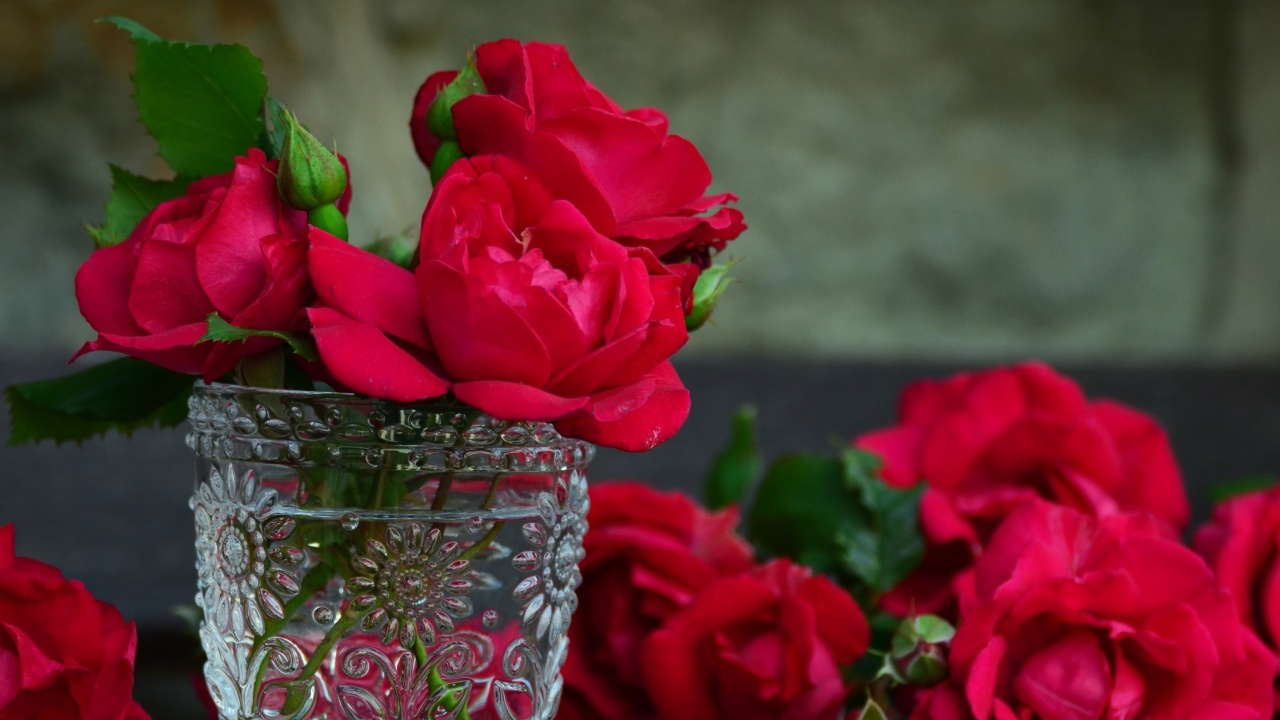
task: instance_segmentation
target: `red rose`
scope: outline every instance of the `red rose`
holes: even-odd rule
[[[192,182],[183,197],[165,202],[152,211],[122,243],[95,251],[76,274],[76,293],[82,314],[99,335],[76,354],[99,350],[121,352],[181,373],[201,374],[210,382],[232,369],[240,358],[269,349],[280,340],[260,337],[241,343],[196,343],[207,331],[206,317],[213,312],[240,328],[296,331],[309,296],[306,268],[306,212],[288,207],[278,195],[275,175],[278,161],[268,161],[260,150],[250,149],[231,172]]]
[[[645,690],[641,662],[641,647],[648,636],[674,614],[692,603],[704,587],[718,578],[740,574],[753,566],[752,549],[735,531],[738,520],[737,509],[708,512],[683,493],[663,493],[639,482],[619,482],[591,485],[590,529],[584,540],[586,554],[580,565],[584,580],[578,590],[579,606],[569,630],[571,649],[564,670],[565,694],[558,717],[564,720],[607,718],[622,720],[652,717],[656,712]]]
[[[689,396],[667,359],[687,341],[680,296],[680,279],[643,248],[626,248],[595,232],[570,203],[552,199],[543,185],[509,157],[491,157],[459,163],[441,180],[424,215],[416,274],[313,230],[309,268],[321,305],[308,310],[321,359],[336,382],[358,392],[405,402],[439,395],[450,389],[462,401],[501,419],[553,421],[564,434],[632,452],[652,448],[676,433],[689,412]]]
[[[644,678],[662,720],[824,720],[835,717],[849,690],[840,671],[863,655],[869,644],[869,628],[860,608],[849,595],[822,576],[813,576],[807,569],[779,559],[747,575],[720,579],[707,586],[690,606],[675,615],[644,644]]]
[[[1115,718],[1222,720],[1270,720],[1273,710],[1271,692],[1274,658],[1241,621],[1229,593],[1215,587],[1213,574],[1196,554],[1168,538],[1151,515],[1112,515],[1098,520],[1068,507],[1035,501],[1012,513],[997,532],[975,569],[976,604],[959,624],[950,657],[952,675],[947,684],[935,690],[913,717],[937,720],[1042,718],[1060,720]]]
[[[108,604],[95,600],[79,581],[66,580],[57,569],[34,560],[15,556],[13,525],[0,527],[0,718],[16,720],[31,718],[46,718],[94,720],[145,720],[148,716],[131,698],[136,637],[133,625],[125,623],[119,612]]]
[[[1280,658],[1280,485],[1269,490],[1255,492],[1233,498],[1219,505],[1215,510],[1211,522],[1198,530],[1194,539],[1194,546],[1214,570],[1219,585],[1231,592],[1241,617]],[[1277,685],[1276,706],[1280,711],[1280,685]]]
[[[625,111],[580,75],[563,46],[541,43],[522,44],[510,39],[482,44],[476,51],[476,65],[488,92],[467,97],[453,106],[453,118],[462,151],[469,156],[504,154],[521,162],[545,183],[555,197],[571,201],[598,232],[628,245],[648,248],[669,263],[692,259],[705,264],[712,250],[719,250],[745,229],[740,211],[725,206],[706,216],[713,207],[737,200],[733,194],[703,195],[713,179],[704,159],[693,145],[682,137],[668,134],[667,116],[652,107]],[[426,107],[452,76],[438,72],[425,82],[415,104],[414,135],[419,154],[429,164],[438,142],[424,131]]]
[[[853,444],[879,454],[885,460],[881,475],[889,484],[903,488],[924,480],[929,485],[921,503],[921,524],[929,544],[922,568],[884,598],[884,607],[894,613],[947,612],[957,592],[963,597],[969,579],[964,574],[1004,516],[1034,498],[1045,498],[1101,518],[1122,511],[1149,511],[1167,523],[1172,532],[1186,524],[1189,510],[1179,471],[1164,431],[1151,417],[1112,401],[1088,401],[1075,383],[1045,365],[1032,363],[914,384],[903,393],[898,426],[860,436]]]

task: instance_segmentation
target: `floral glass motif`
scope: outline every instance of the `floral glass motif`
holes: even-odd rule
[[[588,503],[585,470],[595,451],[588,443],[562,438],[550,424],[506,422],[463,407],[395,403],[342,394],[198,385],[189,409],[193,430],[187,442],[197,455],[197,486],[191,502],[196,517],[203,647],[209,659],[204,672],[216,705],[225,720],[257,718],[325,719],[544,720],[553,717],[560,699],[569,619],[575,607]]]

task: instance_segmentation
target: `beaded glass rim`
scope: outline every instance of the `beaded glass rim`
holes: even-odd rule
[[[426,401],[403,403],[340,392],[270,389],[197,381],[188,404],[191,429],[186,444],[200,457],[277,464],[422,471],[502,471],[535,472],[585,470],[595,453],[592,443],[562,436],[550,422],[499,420],[465,405]]]

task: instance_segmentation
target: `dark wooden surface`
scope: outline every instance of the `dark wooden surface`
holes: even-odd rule
[[[187,504],[192,482],[192,461],[177,429],[54,447],[51,443],[0,448],[0,524],[16,522],[18,552],[56,565],[139,624],[139,696],[156,719],[195,717],[184,670],[194,667],[194,644],[183,637],[170,609],[191,602],[195,587],[192,519]],[[761,443],[768,458],[796,451],[822,451],[860,432],[893,423],[899,390],[916,377],[946,375],[957,367],[748,359],[683,361],[677,365],[695,400],[688,424],[675,439],[652,452],[638,455],[602,450],[592,470],[592,479],[633,478],[698,494],[711,457],[727,437],[730,417],[737,406],[750,401],[759,408]],[[1207,490],[1212,484],[1250,474],[1280,474],[1280,370],[1267,368],[1117,367],[1064,367],[1093,397],[1111,397],[1151,412],[1168,427],[1199,520],[1208,514]],[[39,379],[66,371],[59,360],[0,359],[0,385]],[[8,415],[0,419],[0,436],[8,437]]]

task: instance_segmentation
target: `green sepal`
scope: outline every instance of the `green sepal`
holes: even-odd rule
[[[736,279],[728,277],[728,270],[735,264],[731,262],[709,267],[700,273],[693,290],[692,309],[685,319],[686,329],[690,332],[697,330],[709,320],[721,296]]]
[[[717,509],[734,504],[741,504],[759,474],[762,461],[756,438],[756,408],[747,404],[738,409],[733,419],[730,441],[715,459],[708,477],[705,494],[708,509]]]
[[[135,21],[120,16],[103,19],[130,33],[136,51],[135,98],[141,122],[158,142],[160,154],[180,177],[203,177],[229,171],[234,165],[234,158],[257,144],[263,132],[261,110],[266,93],[266,79],[261,61],[242,45],[204,45],[164,40]]]
[[[885,711],[874,699],[868,697],[865,704],[862,708],[859,716],[859,720],[889,720]]]
[[[877,592],[886,592],[916,569],[923,556],[925,542],[919,527],[919,502],[925,488],[923,483],[906,490],[893,489],[878,477],[880,459],[871,453],[850,449],[843,452],[842,463],[845,484],[858,496],[863,512],[852,522],[844,524],[835,540],[841,549],[842,567]]]
[[[139,428],[151,426],[171,427],[179,425],[187,417],[187,399],[192,391],[193,378],[136,359],[125,357],[90,367],[70,376],[9,386],[6,391],[10,413],[9,445],[50,439],[59,444],[66,441],[80,441],[115,430],[127,436]]]
[[[1211,502],[1216,505],[1238,496],[1260,491],[1265,491],[1277,486],[1279,482],[1275,476],[1267,475],[1252,475],[1217,484],[1211,487],[1208,492]]]
[[[451,111],[454,104],[471,95],[486,92],[486,88],[476,66],[474,53],[469,53],[466,62],[454,79],[441,90],[428,108],[426,119],[428,130],[437,137],[443,140],[456,141],[458,138]]]
[[[305,336],[279,331],[241,328],[228,323],[215,312],[210,314],[207,319],[208,326],[205,335],[198,340],[197,344],[205,342],[242,342],[255,337],[267,337],[279,339],[287,343],[295,354],[309,361],[317,361],[319,357],[314,341]]]
[[[941,617],[930,614],[923,614],[904,619],[899,625],[894,634],[891,646],[891,654],[895,657],[905,657],[915,650],[920,643],[935,644],[949,643],[954,637],[956,630],[953,625]]]
[[[106,205],[106,218],[103,226],[86,226],[97,247],[102,248],[117,244],[125,240],[138,224],[144,218],[161,203],[183,195],[190,181],[183,178],[171,180],[154,180],[139,176],[110,163],[109,167],[112,177],[112,193]]]

